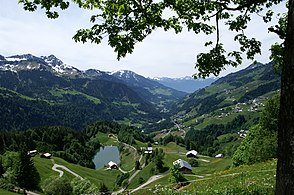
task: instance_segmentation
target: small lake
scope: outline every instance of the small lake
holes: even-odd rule
[[[99,151],[96,154],[93,159],[93,161],[95,165],[95,169],[99,169],[103,167],[108,164],[109,161],[112,161],[118,164],[120,163],[119,152],[118,147],[116,146],[103,146],[105,147],[100,147]]]

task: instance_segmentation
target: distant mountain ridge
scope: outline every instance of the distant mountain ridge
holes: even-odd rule
[[[15,55],[6,57],[2,56],[1,55],[0,62],[0,70],[5,71],[10,71],[15,72],[29,70],[40,70],[49,71],[57,75],[63,75],[72,76],[81,75],[84,73],[83,72],[71,66],[65,64],[60,60],[53,55],[47,56],[36,57],[31,54],[26,54],[22,55]]]
[[[186,93],[176,91],[139,75],[132,73],[134,77],[138,78],[135,83],[128,80],[127,76],[123,77],[119,77],[103,71],[92,69],[82,71],[72,66],[65,64],[53,55],[37,57],[30,54],[23,55],[15,55],[7,57],[0,56],[0,112],[3,113],[0,118],[2,130],[19,129],[43,125],[62,125],[74,128],[79,129],[96,120],[115,120],[119,122],[135,124],[139,127],[161,119],[160,112],[167,111],[166,107],[182,97],[186,95]]]
[[[199,89],[203,88],[210,85],[212,83],[218,79],[216,78],[198,79],[197,80],[189,76],[185,76],[187,77],[177,78],[158,77],[156,77],[152,79],[168,87],[181,91],[188,93],[192,93]]]
[[[131,71],[127,70],[123,70],[115,72],[110,73],[110,74],[118,79],[122,80],[124,83],[132,89],[140,94],[143,99],[147,99],[150,102],[158,106],[163,109],[169,107],[167,106],[171,103],[184,97],[187,93],[179,91],[169,87],[167,87],[153,80],[146,78]],[[165,99],[168,101],[163,101]]]
[[[259,98],[267,94],[280,89],[280,78],[276,71],[273,68],[273,63],[261,64],[263,63],[254,63],[246,68],[237,72],[229,74],[217,80],[207,87],[196,91],[185,98],[184,100],[177,102],[177,112],[191,112],[195,113],[199,116],[227,106],[234,105],[238,103],[242,103]]]

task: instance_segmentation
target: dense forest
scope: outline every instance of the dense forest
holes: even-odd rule
[[[80,132],[72,129],[61,126],[46,126],[31,128],[24,131],[18,131],[0,132],[0,154],[4,154],[7,151],[19,151],[21,146],[24,145],[30,150],[37,150],[39,154],[48,152],[54,155],[62,158],[70,162],[91,168],[95,167],[92,161],[93,157],[101,145],[96,136],[98,132],[118,134],[118,140],[126,143],[133,144],[135,139],[144,142],[152,141],[151,138],[139,132],[132,127],[120,125],[114,122],[103,122],[99,121],[90,125]]]

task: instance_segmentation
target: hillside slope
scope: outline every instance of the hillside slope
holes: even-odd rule
[[[63,125],[77,129],[81,129],[88,124],[98,120],[115,120],[124,123],[131,123],[138,127],[141,127],[151,122],[161,120],[160,111],[165,109],[165,106],[182,97],[185,93],[175,91],[162,86],[156,85],[150,80],[154,87],[146,90],[146,86],[141,82],[135,87],[130,85],[123,80],[102,71],[92,69],[83,71],[65,64],[53,55],[47,56],[37,57],[30,54],[18,55],[8,57],[0,56],[0,105],[1,113],[6,113],[1,116],[1,130],[19,129],[23,129],[34,126],[49,125]],[[161,91],[169,95],[159,95]]]
[[[135,91],[140,95],[140,97],[150,102],[158,109],[162,112],[166,112],[168,110],[163,110],[165,109],[174,102],[184,97],[187,93],[179,91],[176,90],[165,86],[156,81],[146,78],[131,71],[123,70],[124,71],[120,71],[112,73],[111,75],[121,80],[129,87]]]
[[[183,100],[176,104],[177,112],[195,112],[197,116],[209,113],[218,109],[239,103],[245,103],[249,101],[258,98],[262,98],[266,94],[273,91],[280,89],[280,80],[278,75],[272,67],[272,63],[264,64],[259,63],[257,64],[252,64],[247,68],[238,72],[230,74],[226,76],[219,79],[208,87],[197,91],[193,93]]]

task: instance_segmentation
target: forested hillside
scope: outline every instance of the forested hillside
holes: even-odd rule
[[[114,120],[122,123],[135,125],[137,128],[141,128],[145,125],[161,119],[160,112],[167,111],[166,107],[186,94],[163,86],[153,81],[137,75],[141,80],[136,83],[136,86],[130,85],[123,79],[118,78],[102,71],[92,69],[84,71],[81,71],[71,66],[65,64],[54,56],[47,56],[37,57],[29,54],[6,57],[2,56],[0,60],[0,100],[1,120],[0,130],[23,129],[31,127],[46,125],[61,125],[79,130],[83,128],[87,125],[97,120]],[[152,84],[149,89],[145,89],[148,82]]]
[[[257,63],[249,66],[245,69],[228,75],[219,79],[209,86],[189,95],[182,100],[177,102],[173,108],[174,114],[171,118],[167,118],[154,126],[153,127],[156,137],[162,139],[163,143],[174,141],[185,145],[187,149],[195,149],[201,153],[211,156],[221,153],[227,156],[232,156],[250,128],[259,123],[260,118],[266,102],[277,94],[280,88],[280,77],[277,71],[273,70],[273,63],[263,64]],[[240,131],[245,133],[241,137]],[[156,131],[156,128],[163,131]]]

